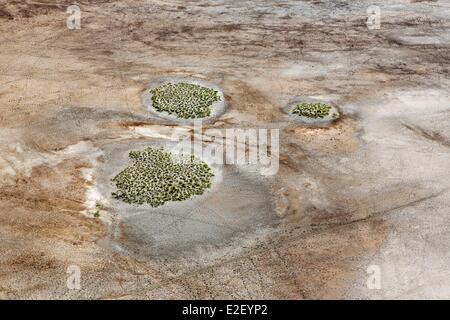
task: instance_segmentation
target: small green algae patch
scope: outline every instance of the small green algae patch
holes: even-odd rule
[[[154,208],[162,205],[168,201],[182,201],[190,198],[195,195],[200,195],[204,193],[206,189],[211,188],[211,179],[214,175],[210,167],[204,162],[200,160],[193,155],[175,155],[166,151],[161,147],[148,147],[141,151],[130,151],[129,156],[135,162],[115,176],[112,180],[118,190],[112,193],[113,198],[118,199],[130,204],[140,205],[147,203]]]
[[[329,115],[331,108],[331,106],[323,103],[301,103],[297,105],[292,109],[291,113],[295,115],[301,116],[314,119],[323,118]]]
[[[214,103],[221,100],[221,98],[218,91],[204,86],[183,82],[176,83],[167,83],[151,90],[150,89],[152,105],[158,112],[166,112],[175,115],[179,118],[187,119],[207,117],[211,115],[213,102]]]

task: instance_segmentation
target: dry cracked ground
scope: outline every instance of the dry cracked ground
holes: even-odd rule
[[[275,299],[376,298],[450,298],[450,1],[373,0],[369,1],[310,0],[258,1],[223,0],[213,1],[80,1],[81,29],[70,30],[66,25],[68,1],[1,1],[0,11],[0,297],[5,299],[24,298],[80,299],[265,298]],[[223,90],[227,104],[225,112],[205,128],[274,128],[280,130],[280,154],[278,174],[264,177],[233,165],[224,166],[220,186],[197,203],[152,210],[137,208],[135,214],[127,214],[128,208],[106,201],[97,218],[92,215],[97,198],[108,199],[110,175],[127,162],[127,150],[172,139],[175,131],[190,134],[192,128],[150,117],[140,98],[148,85],[165,77],[189,77],[213,83]],[[333,101],[340,108],[341,118],[325,128],[305,126],[290,120],[282,110],[297,97],[319,97]],[[367,28],[368,7],[375,5],[380,9],[380,29]],[[70,290],[67,285],[73,265],[81,270],[81,290]],[[379,272],[382,287],[366,285],[374,269]]]

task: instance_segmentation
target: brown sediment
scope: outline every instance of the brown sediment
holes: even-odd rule
[[[394,112],[407,92],[415,92],[433,102],[448,96],[449,52],[436,35],[445,36],[449,25],[439,12],[440,2],[433,3],[437,11],[426,11],[428,3],[400,3],[401,11],[383,5],[382,30],[369,32],[361,15],[371,3],[297,2],[276,3],[264,0],[264,8],[247,8],[239,0],[224,4],[151,1],[89,1],[80,5],[82,12],[81,30],[68,30],[65,26],[67,1],[28,3],[10,1],[0,6],[1,53],[0,58],[0,231],[3,240],[0,255],[0,297],[36,298],[346,298],[356,285],[363,286],[351,296],[358,298],[369,296],[360,280],[372,258],[380,257],[383,263],[406,264],[415,256],[423,256],[435,266],[445,265],[446,215],[438,209],[446,206],[448,166],[447,112],[421,105],[414,109],[415,98],[408,100],[408,108],[421,112],[400,114]],[[143,239],[129,234],[115,207],[106,205],[101,220],[88,216],[87,192],[96,187],[98,169],[121,156],[107,158],[102,152],[119,144],[162,142],[177,128],[174,124],[149,118],[140,97],[147,84],[166,76],[201,78],[222,88],[228,105],[226,112],[203,128],[274,128],[280,130],[280,167],[276,176],[261,178],[241,168],[227,186],[240,201],[222,203],[217,193],[203,210],[218,220],[204,224],[213,245],[191,245],[186,239],[196,231],[178,240],[185,243],[192,257],[149,259],[131,250],[123,252],[110,244],[114,234],[132,249],[153,241],[160,246],[165,238]],[[282,108],[297,96],[319,96],[332,99],[340,107],[341,117],[324,127],[301,125],[288,120]],[[66,289],[67,266],[80,265],[83,273],[83,291],[75,292]],[[398,243],[416,243],[418,233],[428,250],[385,250],[394,236]],[[232,204],[243,220],[250,215],[254,221],[246,221],[242,230],[226,220],[233,216],[223,209]],[[431,37],[435,43],[420,44],[405,42],[406,30]],[[184,224],[196,223],[200,218],[188,212]],[[443,282],[436,273],[424,286]],[[134,130],[148,128],[158,131],[137,135]],[[260,234],[251,227],[261,217]],[[83,175],[86,169],[94,170],[90,181]],[[341,13],[322,22],[323,14]],[[400,283],[390,292],[403,293]],[[426,124],[416,119],[419,113]],[[153,218],[168,222],[156,214]],[[257,205],[271,203],[262,209]]]

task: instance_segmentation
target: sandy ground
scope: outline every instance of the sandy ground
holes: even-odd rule
[[[116,299],[229,298],[317,299],[330,298],[450,298],[450,98],[450,4],[446,1],[293,1],[85,1],[81,2],[81,30],[68,30],[66,8],[72,1],[0,1],[0,298]],[[175,206],[159,210],[141,209],[138,215],[126,216],[132,210],[107,201],[98,219],[91,215],[96,199],[107,200],[108,180],[111,168],[126,165],[125,147],[170,140],[177,129],[188,135],[191,129],[150,117],[141,99],[144,88],[163,77],[188,77],[215,84],[225,92],[226,111],[209,124],[207,128],[278,128],[280,132],[280,163],[277,175],[262,177],[244,168],[225,166],[221,185],[216,190],[184,208]],[[283,110],[299,97],[311,97],[331,101],[340,109],[341,119],[326,127],[309,127],[292,121]],[[380,6],[381,28],[370,31],[366,25],[369,5]],[[81,271],[81,290],[67,289],[68,266],[77,265]],[[380,270],[381,289],[367,288],[368,269],[374,266]]]

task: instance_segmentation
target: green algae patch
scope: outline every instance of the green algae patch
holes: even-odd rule
[[[328,116],[329,116],[330,112],[332,108],[330,105],[322,103],[300,103],[296,105],[295,105],[291,112],[293,114],[301,117],[305,117],[313,119],[322,119]],[[333,119],[335,116],[334,115],[333,113]]]
[[[146,203],[153,207],[158,207],[169,201],[181,201],[186,200],[195,195],[200,195],[204,193],[206,189],[211,188],[211,179],[214,175],[210,167],[204,162],[200,160],[193,155],[176,155],[171,153],[160,147],[148,147],[141,151],[131,151],[128,156],[135,162],[115,176],[112,180],[118,190],[112,193],[112,197],[123,201],[130,204],[141,205]]]
[[[196,84],[184,82],[170,83],[170,82],[150,90],[152,106],[157,112],[165,112],[183,119],[203,118],[211,116],[213,104],[221,100],[219,93],[217,90]]]

